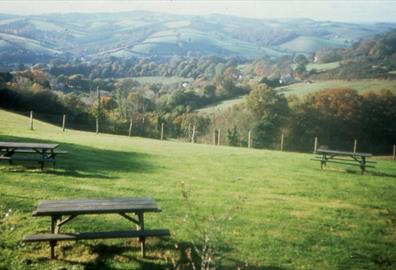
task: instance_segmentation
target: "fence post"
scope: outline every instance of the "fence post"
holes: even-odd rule
[[[65,132],[66,117],[66,114],[63,114],[62,125],[62,131]]]
[[[130,121],[130,123],[128,133],[129,137],[131,137],[132,133],[133,121],[131,116]]]
[[[96,134],[100,133],[99,132],[99,119],[97,116],[96,121]]]
[[[221,130],[219,127],[218,132],[218,136],[217,145],[220,145],[221,141]]]
[[[395,161],[396,155],[396,145],[393,145],[393,161]]]
[[[189,139],[190,141],[191,135],[192,137],[191,128],[191,123],[189,123],[188,128],[187,142]]]
[[[284,137],[284,135],[282,132],[281,138],[281,142],[280,151],[283,152]]]
[[[30,130],[33,130],[34,129],[33,124],[33,111],[30,111]]]
[[[357,141],[355,138],[354,140],[353,153],[356,153],[357,147]]]
[[[249,130],[248,135],[248,148],[251,148],[251,130]]]
[[[216,145],[216,130],[218,129],[214,129],[213,134],[213,145]]]
[[[163,140],[164,130],[164,123],[161,123],[161,142]]]
[[[317,151],[318,141],[318,137],[315,137],[314,144],[314,153],[315,155]]]
[[[195,144],[193,143],[195,143],[195,135],[196,129],[194,124],[193,126],[191,139],[191,143]]]

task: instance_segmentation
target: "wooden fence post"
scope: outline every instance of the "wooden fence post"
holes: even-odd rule
[[[130,119],[130,123],[128,133],[129,137],[133,136],[132,135],[132,131],[133,123],[132,116]]]
[[[99,119],[97,116],[96,121],[96,134],[100,133],[99,132]]]
[[[319,138],[315,137],[314,144],[314,154],[316,154],[317,150],[318,143],[318,139]]]
[[[161,141],[163,140],[164,130],[164,123],[161,123],[161,137],[160,135]]]
[[[65,132],[66,117],[66,114],[63,114],[62,125],[62,131]]]
[[[281,138],[281,142],[280,151],[283,151],[284,138],[284,134],[282,132]]]
[[[33,130],[34,129],[33,124],[33,111],[30,111],[30,130]]]
[[[249,129],[248,136],[248,148],[251,148],[251,132]]]
[[[354,140],[353,153],[356,153],[357,147],[357,141],[355,138]]]
[[[188,132],[187,141],[190,140],[191,136],[192,136],[191,129],[191,123],[189,123],[188,128]]]
[[[217,145],[220,145],[221,141],[221,130],[219,127],[218,132],[217,136],[218,135]]]
[[[216,130],[218,129],[214,129],[213,134],[213,145],[216,145]]]
[[[393,161],[395,161],[396,155],[396,145],[393,145]]]
[[[195,141],[195,136],[196,128],[194,124],[193,126],[191,139],[191,143],[193,143],[194,145]]]

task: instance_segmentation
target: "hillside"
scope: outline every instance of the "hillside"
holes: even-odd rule
[[[311,53],[323,48],[343,47],[351,45],[354,41],[388,31],[396,26],[393,24],[357,24],[330,22],[322,22],[305,19],[281,20],[271,20],[251,19],[219,15],[195,16],[172,15],[140,11],[135,12],[82,14],[77,13],[63,14],[54,14],[35,16],[16,16],[12,15],[0,16],[0,45],[2,49],[11,46],[18,48],[17,54],[11,50],[3,50],[0,54],[0,59],[10,62],[15,61],[29,62],[39,59],[52,58],[55,51],[66,57],[100,58],[104,56],[125,57],[162,57],[194,55],[213,55],[223,57],[238,57],[250,59],[266,55],[277,57],[293,52]],[[14,35],[11,40],[9,36],[4,35]]]
[[[357,79],[355,80],[324,80],[312,81],[311,83],[301,82],[294,83],[286,86],[277,87],[276,89],[279,93],[283,93],[287,96],[292,94],[301,97],[308,94],[328,89],[343,88],[351,88],[356,90],[361,93],[370,92],[378,93],[382,91],[390,91],[396,95],[396,80],[361,79]],[[214,113],[223,112],[235,105],[245,102],[246,96],[242,96],[237,98],[226,100],[214,105],[197,110],[198,112],[205,113]],[[330,63],[330,65],[326,64],[316,65],[311,65],[310,68],[312,67],[325,69],[329,68],[333,68],[337,67],[334,63]]]
[[[363,175],[342,166],[331,166],[322,172],[318,163],[309,160],[313,155],[241,148],[191,144],[93,133],[68,130],[63,133],[60,128],[36,120],[34,132],[29,130],[27,118],[0,110],[0,141],[38,141],[59,143],[61,149],[69,151],[70,155],[60,158],[55,168],[49,168],[42,172],[36,169],[1,162],[0,201],[0,268],[11,269],[56,269],[61,268],[108,269],[155,269],[172,268],[171,259],[177,260],[185,254],[184,249],[195,245],[201,249],[203,235],[198,232],[206,230],[209,235],[209,242],[216,251],[215,262],[227,269],[299,269],[303,268],[328,269],[392,269],[396,264],[396,239],[394,223],[396,213],[394,179],[396,172],[393,162],[380,160],[374,169]],[[146,216],[147,227],[162,227],[171,229],[172,235],[169,240],[148,240],[148,259],[140,259],[137,242],[125,240],[66,242],[58,244],[57,248],[60,259],[52,261],[48,259],[48,245],[41,244],[27,245],[20,243],[23,235],[48,230],[49,220],[31,217],[31,213],[39,200],[50,199],[111,197],[116,196],[153,196],[159,203],[163,213]],[[64,230],[104,230],[116,227],[128,228],[129,224],[117,216],[109,216],[100,221],[95,217],[78,218],[66,226]],[[188,202],[181,196],[184,184]]]

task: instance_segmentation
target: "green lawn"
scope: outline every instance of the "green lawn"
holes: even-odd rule
[[[200,248],[204,242],[202,231],[206,231],[216,253],[215,259],[223,265],[220,269],[372,269],[396,269],[396,162],[379,160],[376,168],[361,176],[357,169],[332,166],[322,171],[318,162],[310,161],[312,154],[303,154],[161,141],[141,138],[100,134],[67,130],[64,134],[60,128],[35,121],[35,131],[28,130],[28,118],[0,111],[0,140],[58,142],[61,148],[70,152],[69,156],[59,157],[56,168],[49,167],[43,172],[31,166],[0,164],[0,269],[156,269],[173,268],[170,258],[186,260],[188,253],[181,251],[194,245]],[[153,196],[164,211],[158,214],[146,214],[146,228],[168,228],[173,233],[169,240],[149,240],[147,247],[147,259],[140,258],[137,240],[115,240],[68,242],[58,243],[57,250],[60,259],[50,261],[48,244],[22,244],[23,235],[48,231],[50,224],[48,218],[32,218],[31,214],[39,200],[50,199],[112,197],[117,196]],[[79,231],[125,229],[131,225],[118,216],[107,215],[100,219],[96,216],[80,217],[65,226],[64,230]],[[188,198],[188,203],[182,195],[182,182]]]

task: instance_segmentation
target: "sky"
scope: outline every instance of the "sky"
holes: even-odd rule
[[[396,0],[385,0],[375,1],[371,0],[351,1],[346,0],[342,1],[338,0],[280,0],[276,1],[270,0],[210,0],[147,0],[143,1],[139,0],[101,0],[97,1],[91,0],[71,0],[67,1],[51,0],[32,1],[20,0],[7,1],[5,0],[0,0],[0,13],[7,13],[27,15],[29,14],[56,13],[81,12],[111,12],[124,11],[143,10],[168,13],[191,15],[207,15],[213,13],[245,17],[271,19],[278,18],[307,18],[325,21],[364,22],[396,22]]]

